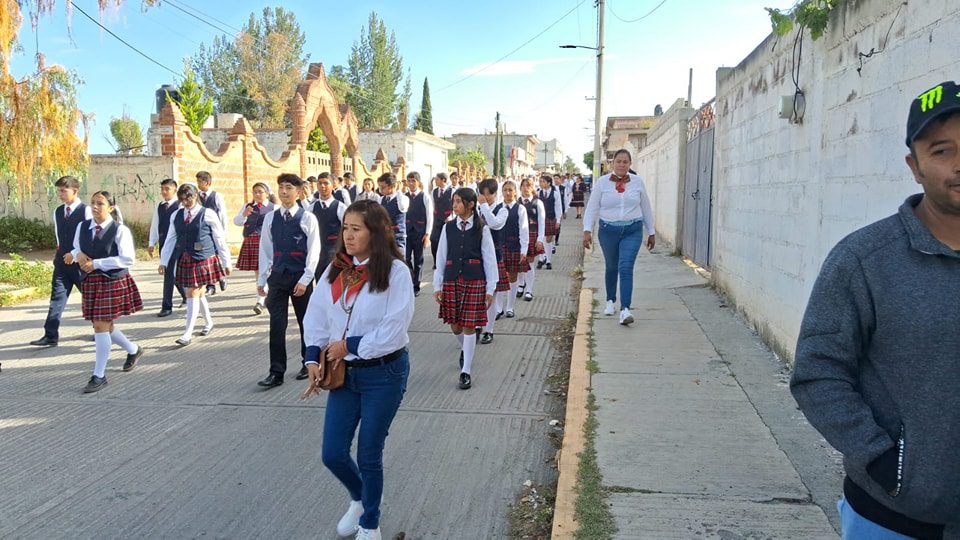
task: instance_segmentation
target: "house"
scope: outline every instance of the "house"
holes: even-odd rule
[[[448,172],[448,152],[456,148],[454,144],[436,136],[417,130],[398,131],[394,130],[360,130],[359,139],[359,153],[365,161],[372,163],[376,160],[377,153],[381,150],[389,162],[396,163],[402,157],[408,172],[418,172],[426,187],[430,186],[429,182],[438,172]]]

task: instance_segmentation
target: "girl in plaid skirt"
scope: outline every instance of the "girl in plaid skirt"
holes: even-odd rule
[[[469,188],[460,188],[455,191],[453,197],[453,212],[456,217],[445,224],[441,233],[437,254],[437,268],[434,275],[435,300],[440,304],[439,317],[449,324],[461,350],[460,358],[461,368],[459,379],[459,388],[468,389],[472,386],[471,369],[476,345],[475,328],[487,323],[487,310],[492,303],[498,277],[495,248],[489,229],[483,225],[477,212],[477,192]]]
[[[226,244],[224,231],[216,212],[199,204],[196,186],[184,183],[177,192],[181,207],[172,217],[167,239],[163,248],[159,273],[163,274],[170,264],[176,264],[176,282],[187,290],[187,322],[183,335],[175,341],[182,346],[189,346],[198,316],[198,308],[202,310],[206,324],[199,334],[205,336],[212,332],[213,322],[205,293],[207,285],[216,284],[231,272],[230,254]],[[183,251],[181,257],[175,261],[171,260],[175,246]]]
[[[545,213],[539,217],[545,222],[545,248],[536,265],[538,269],[546,265],[546,270],[552,270],[552,257],[554,245],[559,229],[559,221],[562,216],[562,194],[559,187],[555,186],[552,177],[544,174],[540,179],[539,197],[543,204]]]
[[[277,202],[268,185],[262,182],[254,183],[252,190],[253,199],[243,207],[234,219],[234,224],[243,227],[243,241],[236,264],[236,270],[259,272],[259,248],[261,232],[264,218],[275,206]],[[265,297],[258,294],[256,303],[253,309],[257,315],[261,314],[264,307]]]
[[[544,254],[545,232],[545,209],[542,201],[537,197],[534,186],[534,180],[528,177],[522,180],[520,188],[522,194],[521,203],[525,208],[528,220],[529,239],[527,253],[528,261],[532,261],[539,255]],[[525,301],[532,301],[534,290],[535,267],[531,264],[529,269],[520,276],[516,297],[523,296]]]
[[[502,230],[503,240],[503,260],[510,284],[510,288],[506,298],[505,318],[515,318],[514,306],[519,286],[518,280],[519,276],[530,270],[528,253],[530,241],[529,222],[526,207],[518,202],[518,190],[517,185],[513,180],[509,180],[502,185],[503,206],[508,210],[507,221]]]
[[[113,323],[114,319],[142,310],[143,306],[139,291],[128,270],[135,262],[135,251],[132,234],[127,227],[116,221],[114,197],[107,191],[97,191],[91,198],[92,219],[81,222],[76,231],[73,250],[64,257],[67,264],[78,263],[84,275],[80,287],[82,295],[82,311],[84,319],[92,321],[94,332],[96,361],[92,376],[83,391],[89,393],[98,391],[107,384],[105,370],[112,344],[116,344],[125,349],[128,354],[122,371],[131,371],[144,352],[142,348],[129,340]]]

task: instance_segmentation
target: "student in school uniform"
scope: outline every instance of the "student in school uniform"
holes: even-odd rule
[[[148,244],[148,253],[152,259],[157,250],[162,251],[169,229],[171,218],[179,208],[179,203],[176,198],[177,182],[169,177],[161,181],[160,189],[163,200],[155,207],[151,221]],[[173,306],[173,291],[175,287],[181,298],[181,308],[186,302],[186,293],[182,286],[175,284],[175,271],[164,274],[161,309],[157,316],[164,317],[171,315]],[[179,253],[175,253],[173,257],[179,257]]]
[[[350,206],[345,216],[341,243],[333,263],[326,269],[310,299],[305,325],[308,346],[306,364],[312,382],[307,394],[317,390],[315,384],[320,372],[317,366],[321,348],[326,348],[328,357],[344,360],[346,368],[345,384],[328,393],[323,429],[321,458],[324,465],[346,488],[350,497],[349,507],[336,525],[339,537],[356,535],[356,539],[379,540],[384,479],[383,454],[385,440],[406,390],[409,371],[408,328],[414,315],[414,299],[408,269],[390,231],[392,222],[383,207],[374,201],[361,200]],[[356,460],[351,455],[351,447],[356,435]]]
[[[64,176],[55,181],[58,197],[63,204],[56,208],[53,215],[54,231],[57,243],[57,250],[54,256],[51,294],[48,312],[44,325],[44,335],[40,338],[30,342],[30,346],[53,347],[58,345],[60,327],[62,315],[71,291],[75,287],[79,290],[82,277],[79,265],[74,262],[66,263],[66,257],[74,248],[75,233],[80,223],[92,217],[90,208],[77,197],[80,187],[79,181],[74,176]]]
[[[378,178],[378,182],[381,198],[380,202],[390,215],[396,242],[402,254],[406,252],[406,213],[409,208],[409,200],[406,195],[398,192],[398,182],[396,176],[392,173],[384,173]]]
[[[434,219],[433,199],[423,191],[419,172],[414,171],[409,173],[406,178],[406,184],[408,188],[407,196],[410,202],[406,217],[406,235],[407,239],[406,256],[406,262],[410,268],[415,296],[419,296],[424,256],[424,248],[430,245]]]
[[[379,203],[380,201],[380,196],[376,191],[376,186],[374,180],[368,176],[363,181],[356,200],[370,200]]]
[[[503,241],[503,255],[502,259],[510,285],[509,291],[506,295],[506,305],[504,313],[505,318],[515,318],[514,306],[519,287],[518,278],[530,269],[528,254],[530,241],[529,222],[526,207],[518,202],[518,188],[516,182],[508,179],[501,188],[503,202],[499,204],[507,213],[507,218],[503,227],[500,231]],[[493,212],[498,213],[502,209],[494,208]]]
[[[270,388],[282,385],[287,366],[286,336],[289,306],[292,302],[300,333],[301,363],[307,354],[304,338],[304,318],[313,288],[314,274],[320,257],[321,245],[317,219],[313,213],[297,205],[297,195],[304,181],[295,174],[284,173],[277,177],[280,204],[265,217],[260,246],[258,286],[258,294],[267,296],[266,305],[270,314],[270,333],[269,340],[270,366],[268,376],[257,383],[261,387]],[[302,380],[307,378],[307,369],[303,365],[295,379]],[[319,183],[329,183],[329,178],[320,178]]]
[[[348,206],[353,202],[347,190],[343,186],[343,178],[332,174],[330,177],[333,188],[333,197]]]
[[[264,218],[275,206],[277,202],[268,185],[262,182],[256,182],[252,188],[252,200],[243,206],[240,211],[234,219],[234,224],[243,227],[243,242],[235,266],[237,270],[259,272],[259,247],[263,222]],[[253,310],[258,316],[263,312],[265,297],[258,294]]]
[[[318,190],[318,197],[310,209],[317,220],[320,240],[319,258],[314,275],[317,279],[320,276],[333,259],[338,247],[343,218],[348,205],[338,200],[333,197],[333,186],[330,177],[320,177],[317,182]]]
[[[440,237],[443,227],[452,214],[452,196],[455,188],[448,184],[448,178],[446,173],[440,172],[435,176],[434,181],[435,186],[431,194],[433,213],[432,226],[430,236],[430,244],[433,261],[433,269],[436,270],[436,255]],[[458,174],[454,172],[450,175],[454,177]]]
[[[561,213],[557,220],[557,227],[554,242],[551,248],[551,254],[556,254],[556,247],[559,242],[560,235],[562,228],[562,219],[566,219],[566,213],[568,205],[568,197],[569,191],[565,176],[554,176],[554,185],[559,191],[559,196],[561,204]]]
[[[215,211],[200,205],[197,187],[185,183],[178,188],[177,193],[181,208],[174,214],[169,230],[167,240],[161,252],[161,263],[158,270],[162,275],[169,269],[176,272],[175,276],[176,282],[187,290],[187,312],[184,333],[175,342],[184,347],[190,344],[199,313],[203,312],[205,324],[199,335],[206,336],[212,331],[214,324],[205,292],[210,284],[215,284],[231,273],[231,261],[221,221]],[[175,252],[182,253],[177,259],[172,256]]]
[[[356,201],[358,195],[361,190],[360,186],[357,185],[355,178],[352,172],[345,172],[343,176],[343,188],[348,196],[351,203]]]
[[[529,238],[527,256],[530,261],[545,252],[545,216],[546,212],[542,200],[536,195],[533,179],[528,177],[521,181],[521,203],[525,208],[528,218]],[[518,279],[519,283],[517,297],[523,296],[525,301],[533,301],[536,266],[530,265],[529,269]]]
[[[95,364],[92,376],[83,390],[84,394],[100,391],[107,383],[105,372],[112,344],[116,344],[127,351],[127,357],[122,369],[125,373],[133,369],[143,354],[143,349],[128,339],[114,324],[115,319],[142,310],[143,304],[139,291],[129,272],[135,261],[135,250],[132,234],[127,227],[115,221],[113,214],[115,203],[112,195],[105,191],[97,191],[91,198],[92,218],[84,221],[76,228],[73,250],[65,255],[67,263],[77,262],[84,276],[81,285],[83,318],[92,322],[95,345]]]
[[[440,304],[439,316],[451,329],[461,349],[460,362],[459,388],[465,390],[472,387],[471,369],[476,347],[475,329],[487,324],[487,311],[492,304],[498,276],[495,247],[489,229],[483,225],[477,210],[477,193],[468,188],[460,188],[453,195],[453,211],[457,218],[446,222],[441,234],[433,283],[436,301]]]
[[[543,268],[545,266],[547,270],[552,270],[552,255],[554,252],[554,244],[558,230],[558,223],[563,213],[562,204],[562,196],[558,187],[554,185],[553,178],[549,175],[543,175],[540,179],[540,189],[538,195],[544,206],[545,214],[543,218],[545,222],[545,253],[541,256],[536,265],[537,269]]]
[[[227,222],[227,214],[225,202],[223,196],[219,193],[211,189],[212,185],[212,175],[206,171],[199,171],[196,176],[197,187],[199,191],[198,195],[201,206],[208,208],[214,211],[220,222],[224,237],[226,240]],[[211,295],[216,295],[216,288],[214,284],[207,287],[207,293]],[[226,281],[224,276],[219,280],[220,290],[225,290],[226,286]]]
[[[302,191],[305,196],[301,197],[304,203],[304,207],[310,208],[316,200],[318,196],[317,191],[317,177],[311,175],[306,178]],[[321,173],[327,175],[328,178],[330,173]]]
[[[582,219],[585,202],[586,185],[583,181],[582,177],[577,175],[571,187],[572,199],[569,206],[576,209],[576,219]]]
[[[480,339],[480,344],[490,344],[493,340],[494,323],[503,316],[503,307],[505,303],[505,295],[510,289],[510,284],[503,256],[504,237],[502,233],[510,212],[498,201],[499,196],[498,181],[492,178],[488,178],[481,181],[478,185],[479,195],[478,199],[480,203],[478,208],[481,219],[490,230],[494,243],[497,262],[498,277],[494,297],[494,302],[489,306],[487,314],[487,322],[483,329]]]

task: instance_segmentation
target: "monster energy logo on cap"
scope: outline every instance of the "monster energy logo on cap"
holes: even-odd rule
[[[913,142],[929,124],[933,120],[946,114],[960,111],[960,87],[954,81],[946,81],[920,94],[911,104],[907,125],[907,135],[906,143],[909,147]]]
[[[922,94],[917,98],[921,103],[921,111],[926,112],[931,109],[942,101],[943,89],[943,85],[938,86],[933,88]]]

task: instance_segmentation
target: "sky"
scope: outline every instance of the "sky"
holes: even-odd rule
[[[596,81],[595,50],[558,48],[567,44],[597,47],[597,10],[593,0],[489,0],[482,2],[425,1],[349,2],[285,0],[281,6],[295,13],[307,36],[305,48],[311,62],[322,62],[328,71],[333,65],[345,65],[351,47],[374,10],[396,36],[397,44],[412,78],[411,114],[419,110],[423,79],[429,79],[435,134],[493,132],[498,110],[508,131],[559,140],[561,150],[581,165],[583,154],[593,146],[594,97]],[[693,68],[693,103],[696,107],[714,97],[716,68],[737,65],[771,32],[765,7],[789,8],[793,0],[606,0],[602,117],[653,114],[654,106],[661,103],[665,110],[677,99],[687,97],[688,69]],[[154,91],[164,84],[176,84],[175,75],[121,43],[74,9],[68,20],[65,0],[57,0],[54,12],[41,18],[35,31],[27,18],[19,34],[20,49],[10,67],[18,78],[35,71],[35,51],[45,53],[47,64],[59,64],[75,71],[84,82],[78,91],[79,107],[93,115],[89,153],[113,153],[109,130],[110,119],[127,113],[146,127],[155,106]],[[200,19],[230,31],[243,26],[250,14],[279,4],[253,0],[162,0],[158,6],[144,8],[133,0],[99,14],[96,0],[75,0],[76,4],[111,31],[159,63],[180,73],[185,59],[223,33]],[[193,10],[194,18],[177,9],[177,5]]]

